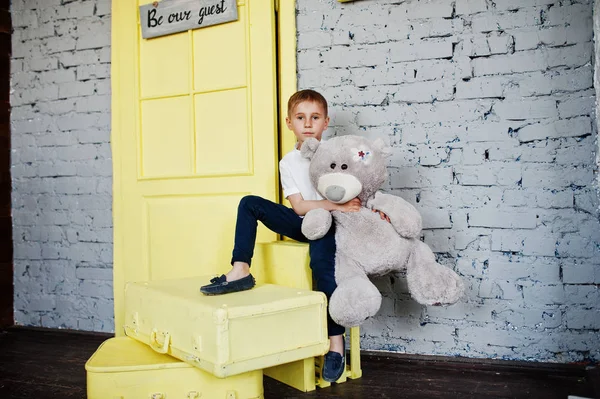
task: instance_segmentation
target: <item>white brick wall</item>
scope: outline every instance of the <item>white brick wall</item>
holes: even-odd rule
[[[110,126],[110,0],[12,0],[11,7],[13,26],[11,82],[11,106],[14,245],[15,320],[17,324],[109,332],[114,330],[112,282],[112,166],[109,143]]]
[[[376,0],[340,3],[335,0],[298,0],[298,87],[319,89],[330,102],[332,122],[328,135],[355,134],[385,138],[393,146],[386,191],[402,196],[420,209],[424,219],[424,239],[437,253],[440,261],[454,268],[466,278],[467,296],[463,302],[449,308],[421,307],[409,298],[404,280],[387,277],[374,280],[385,295],[381,312],[363,326],[363,348],[434,354],[566,362],[600,358],[600,314],[596,309],[600,294],[600,231],[597,183],[595,95],[594,87],[592,2],[588,0],[419,0],[404,1]]]

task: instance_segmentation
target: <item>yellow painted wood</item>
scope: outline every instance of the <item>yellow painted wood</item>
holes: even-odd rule
[[[278,61],[279,67],[278,72],[279,94],[279,146],[280,158],[293,149],[296,142],[293,132],[289,130],[286,124],[285,119],[287,115],[287,105],[289,97],[297,91],[296,54],[296,17],[295,0],[283,0],[279,2],[277,17],[278,19]],[[291,204],[283,196],[283,192],[280,193],[282,199],[281,203],[291,208]]]
[[[352,379],[356,379],[362,377],[362,373],[360,357],[360,331],[358,326],[350,328],[350,366],[347,372],[347,377]]]
[[[309,263],[309,253],[307,244],[290,241],[277,241],[270,243],[257,244],[252,265],[252,273],[258,282],[262,283],[275,284],[295,288],[312,290],[312,273]]]
[[[280,2],[278,14],[278,56],[279,68],[278,72],[279,80],[279,116],[280,150],[282,156],[293,149],[296,142],[295,136],[287,127],[285,120],[287,113],[287,105],[289,97],[297,91],[296,56],[297,47],[296,44],[296,17],[295,0],[284,0]]]
[[[300,391],[305,392],[314,391],[316,387],[315,362],[315,358],[312,357],[301,360],[269,368],[263,370],[264,374],[272,378],[291,386]]]
[[[246,28],[248,22],[246,13],[240,12],[238,23],[218,25],[207,29],[193,30],[193,39],[194,52],[203,56],[194,59],[194,86],[196,91],[203,92],[217,90],[230,87],[244,87],[248,79],[248,59],[247,48],[249,41],[248,32]]]
[[[189,151],[191,130],[188,106],[188,97],[158,98],[141,102],[141,127],[144,131],[140,149],[143,175],[149,177],[167,177],[181,175],[187,175],[192,172],[193,158],[193,153]],[[165,132],[169,132],[169,139],[165,141]]]
[[[231,393],[235,399],[263,399],[263,372],[259,370],[221,379],[206,372],[170,356],[157,353],[147,346],[127,337],[110,338],[101,345],[86,363],[87,399],[137,398],[228,398]]]
[[[186,92],[189,86],[191,58],[188,48],[189,36],[187,32],[184,32],[169,36],[167,40],[162,39],[152,40],[139,40],[139,47],[140,96],[143,98],[165,97],[171,95],[175,95]],[[121,39],[113,37],[113,41]]]
[[[277,202],[279,196],[277,164],[278,160],[275,17],[273,1],[238,1],[239,21],[147,40],[141,39],[137,1],[121,0],[112,3],[112,142],[114,181],[114,288],[116,333],[121,335],[124,321],[123,294],[126,281],[147,281],[221,273],[228,270],[232,247],[237,205],[243,195],[255,194]],[[260,226],[257,242],[271,242],[277,236]]]

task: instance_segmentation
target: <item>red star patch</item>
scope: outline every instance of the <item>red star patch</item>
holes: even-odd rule
[[[358,155],[360,155],[358,156],[362,158],[366,155],[365,154],[363,151],[359,151]]]

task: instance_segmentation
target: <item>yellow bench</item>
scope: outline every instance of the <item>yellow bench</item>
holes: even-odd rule
[[[309,252],[307,244],[290,241],[277,241],[269,243],[257,244],[255,250],[252,267],[252,273],[258,282],[276,284],[289,287],[305,289],[312,289],[312,272],[309,265]],[[318,386],[323,388],[331,385],[320,377],[323,360],[323,356],[316,358],[309,358],[290,363],[272,367],[264,370],[264,374],[304,392],[312,391]],[[346,371],[337,382],[345,382],[347,378],[356,379],[362,376],[360,361],[360,338],[359,327],[352,327],[350,331],[350,353],[347,359]]]

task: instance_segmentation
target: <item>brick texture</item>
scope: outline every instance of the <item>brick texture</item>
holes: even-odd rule
[[[422,211],[424,223],[423,239],[435,250],[439,261],[453,268],[464,277],[468,291],[462,302],[448,308],[422,307],[411,300],[404,279],[381,277],[374,280],[385,296],[381,312],[362,326],[362,348],[429,354],[562,362],[600,360],[600,315],[597,310],[600,257],[600,233],[596,152],[597,148],[593,55],[593,5],[591,1],[523,0],[435,0],[399,2],[383,0],[349,2],[297,0],[298,50],[298,87],[321,90],[330,103],[332,122],[326,136],[357,134],[386,140],[392,147],[388,181],[383,189],[406,199]]]
[[[12,131],[12,197],[14,248],[15,323],[25,325],[110,332],[114,330],[112,282],[112,213],[110,127],[110,0],[15,0],[10,3],[13,22],[11,79]]]
[[[11,155],[10,136],[10,107],[9,94],[11,47],[11,22],[8,8],[10,2],[0,2],[0,126],[0,328],[13,325],[14,319],[13,314],[13,254],[11,204],[11,196],[10,159]]]

